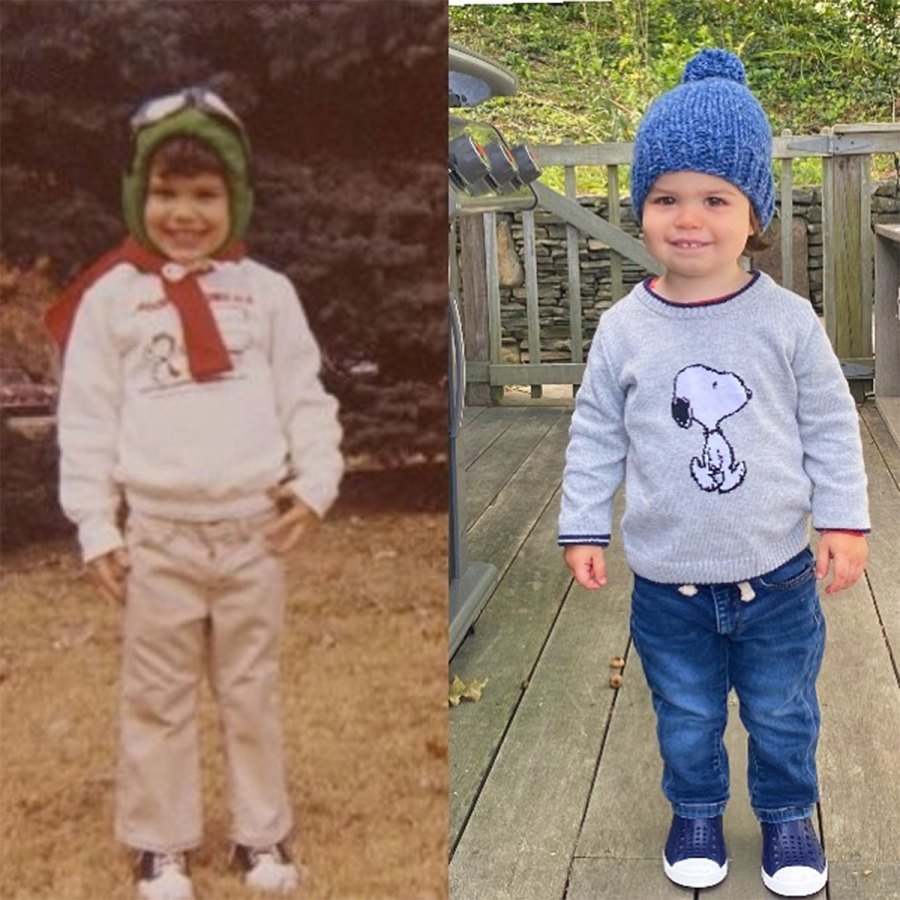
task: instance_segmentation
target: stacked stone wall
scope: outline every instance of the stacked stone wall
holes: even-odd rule
[[[568,302],[568,269],[565,222],[545,211],[537,210],[535,214],[535,233],[542,362],[567,362],[571,360]],[[528,362],[526,294],[523,275],[524,241],[521,213],[498,215],[498,246],[501,289],[501,317],[504,362]],[[823,229],[821,188],[812,187],[795,189],[793,199],[793,289],[810,300],[818,312],[822,312],[823,288]],[[610,251],[606,244],[581,234],[579,238],[583,345],[586,352],[602,312],[612,305]],[[871,200],[872,224],[900,221],[900,190],[896,181],[875,185]],[[753,265],[781,281],[780,210],[766,235],[771,245],[769,249],[755,256]],[[626,293],[649,273],[629,260],[621,261],[623,289]],[[586,196],[578,199],[582,207],[605,219],[609,211],[605,197]],[[621,227],[632,236],[641,237],[628,198],[621,205]]]

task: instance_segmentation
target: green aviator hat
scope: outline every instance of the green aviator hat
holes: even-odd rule
[[[243,238],[252,213],[253,193],[250,181],[250,148],[242,123],[220,97],[208,89],[192,87],[175,94],[151,100],[141,106],[131,119],[134,153],[130,168],[123,177],[122,196],[124,218],[130,233],[145,247],[158,251],[147,236],[144,220],[144,210],[151,158],[156,150],[169,139],[178,136],[191,136],[210,146],[223,163],[229,188],[231,229],[226,243]]]

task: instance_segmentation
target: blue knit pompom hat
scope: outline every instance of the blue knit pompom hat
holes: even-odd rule
[[[737,56],[723,49],[702,50],[686,64],[681,84],[657,98],[650,106],[639,125],[635,140],[631,178],[631,194],[634,213],[640,224],[646,197],[656,179],[667,173],[687,170],[719,176],[737,187],[748,197],[763,232],[771,221],[775,206],[775,193],[771,162],[772,134],[768,120],[757,99],[746,86],[746,71]]]

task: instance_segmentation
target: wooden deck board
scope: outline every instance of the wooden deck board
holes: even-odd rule
[[[698,892],[673,887],[663,875],[659,856],[671,813],[658,787],[661,768],[654,734],[655,722],[639,661],[628,642],[628,573],[617,548],[609,552],[610,585],[600,595],[571,589],[555,543],[555,523],[569,411],[563,412],[525,458],[508,467],[506,480],[497,488],[498,445],[521,448],[508,408],[500,413],[502,432],[492,420],[498,410],[487,409],[477,418],[479,440],[491,443],[480,451],[473,447],[470,486],[485,474],[496,491],[468,534],[476,557],[500,564],[502,577],[473,634],[462,645],[453,662],[463,676],[491,679],[481,701],[450,711],[451,842],[450,893],[452,900],[627,898],[757,900],[769,896],[759,878],[760,834],[746,794],[746,740],[734,697],[726,740],[731,762],[732,798],[725,816],[731,871],[722,886]],[[820,811],[830,863],[829,900],[900,900],[900,768],[896,736],[900,731],[900,695],[894,661],[900,658],[900,564],[896,541],[900,524],[900,454],[878,412],[868,403],[861,411],[874,528],[866,580],[836,597],[823,597],[829,627],[828,648],[820,682],[823,722],[819,761],[822,796]],[[613,695],[606,685],[608,656],[628,653],[624,687]],[[596,668],[598,681],[584,676]]]
[[[869,482],[870,513],[872,520],[872,533],[870,537],[870,559],[867,572],[878,614],[890,646],[895,650],[894,663],[900,665],[900,540],[900,526],[898,522],[898,495],[897,478],[900,474],[900,452],[887,435],[878,413],[864,418],[863,445]],[[896,467],[895,473],[891,472],[890,467],[895,461]]]
[[[520,410],[511,423],[474,461],[467,471],[467,527],[471,526],[499,494],[505,485],[541,442],[549,430],[561,418],[561,411],[553,408],[537,408],[529,410]],[[462,440],[464,449],[469,440],[469,436],[464,428]],[[484,417],[480,417],[477,422],[483,421]]]
[[[498,586],[471,635],[465,640],[451,662],[451,673],[466,679],[490,679],[479,703],[464,703],[450,711],[449,763],[451,792],[450,801],[450,846],[454,844],[515,709],[522,697],[522,684],[530,675],[555,618],[570,579],[560,560],[555,544],[558,504],[557,500],[546,507],[523,547],[524,556],[514,562]]]
[[[576,858],[573,862],[567,891],[565,895],[566,900],[692,900],[695,891],[676,886],[664,878],[660,881],[661,863],[659,853],[652,859]]]
[[[877,864],[897,859],[900,848],[900,780],[888,774],[897,772],[900,729],[900,697],[887,648],[867,583],[861,582],[835,597],[823,599],[829,633],[825,658],[818,686],[823,720],[818,758],[826,848],[831,860],[875,868]],[[832,900],[839,899],[832,890]]]
[[[894,440],[884,420],[877,409],[873,405],[866,403],[861,410],[861,417],[870,435],[875,442],[878,450],[895,484],[900,486],[900,446]]]
[[[885,422],[886,426],[894,438],[895,442],[900,442],[900,397],[880,397],[878,400],[878,410]]]
[[[608,686],[607,651],[615,645],[616,620],[622,617],[616,610],[591,598],[570,598],[565,602],[473,812],[450,864],[450,890],[456,893],[457,882],[465,887],[456,895],[487,900],[535,900],[562,896],[613,694]]]
[[[821,810],[830,865],[829,900],[899,897],[900,888],[900,783],[897,746],[900,733],[900,695],[895,667],[900,647],[900,567],[898,559],[898,526],[900,522],[900,493],[886,462],[897,448],[878,427],[877,412],[864,410],[863,444],[868,475],[873,530],[866,579],[835,597],[822,597],[829,634],[819,689],[823,722],[818,760],[822,793]]]
[[[871,867],[856,863],[829,863],[829,882],[828,887],[830,900],[900,900],[900,862],[877,864]]]
[[[578,857],[598,859],[660,859],[661,847],[672,812],[660,791],[661,762],[655,738],[655,723],[650,699],[639,658],[632,647],[626,658],[623,687],[618,691],[614,712],[576,851]],[[619,615],[623,620],[619,628],[627,642],[628,623],[627,614],[627,595]]]
[[[476,414],[482,412],[484,408],[477,408],[473,414],[467,407],[464,413],[464,438],[458,443],[458,450],[461,459],[466,469],[470,468],[475,461],[514,421],[514,410],[507,410],[507,415],[496,415],[492,413],[488,415],[480,416]]]
[[[494,563],[501,575],[521,547],[544,507],[559,485],[559,477],[552,477],[567,442],[567,421],[558,419],[544,430],[541,439],[533,446],[530,454],[507,479],[506,490],[494,497],[468,532],[468,546],[472,558]],[[473,481],[483,477],[495,479],[497,470],[492,466],[490,471],[476,470],[466,475]],[[551,543],[555,548],[555,531],[551,538]],[[557,551],[557,565],[561,565]]]

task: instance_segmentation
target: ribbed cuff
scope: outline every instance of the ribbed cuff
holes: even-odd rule
[[[589,534],[585,535],[559,534],[557,541],[558,545],[562,546],[581,545],[589,545],[605,547],[609,545],[611,537],[609,534]]]

